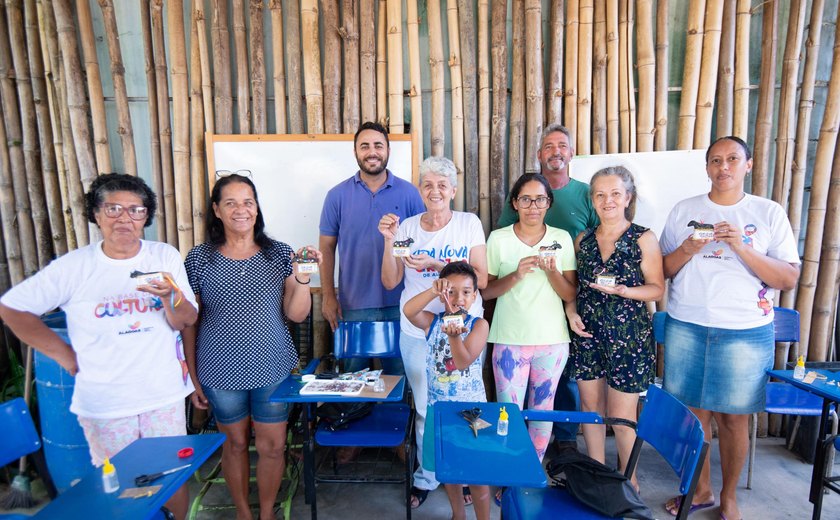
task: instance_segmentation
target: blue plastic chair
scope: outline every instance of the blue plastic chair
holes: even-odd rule
[[[766,396],[765,413],[797,416],[791,431],[788,449],[792,448],[803,415],[821,417],[822,411],[823,399],[816,395],[802,390],[784,382],[768,382],[766,388]],[[775,341],[798,343],[800,338],[800,316],[797,310],[778,307],[774,307],[774,325]],[[753,414],[750,438],[750,446],[748,468],[747,489],[751,489],[757,431],[757,414]],[[832,405],[831,413],[832,423],[832,434],[836,436],[838,429],[838,418],[835,410]]]
[[[0,445],[0,466],[4,466],[9,463],[37,451],[41,448],[41,440],[27,406],[22,398],[16,398],[0,404],[0,429],[3,433],[3,441]],[[13,514],[0,514],[0,519],[7,520],[14,520],[31,518],[25,515]]]
[[[687,517],[692,499],[709,444],[704,439],[704,433],[700,421],[688,408],[667,392],[655,386],[649,386],[647,399],[637,426],[637,437],[624,475],[629,477],[635,469],[638,462],[642,446],[646,442],[656,449],[671,467],[680,480],[679,491],[683,498],[677,520],[683,520]],[[508,488],[502,496],[502,517],[510,520],[570,518],[581,519],[595,519],[608,518],[588,508],[563,489],[551,488]]]
[[[819,484],[819,488],[814,505],[812,520],[819,520],[821,516],[823,496],[826,490],[830,490],[836,493],[840,494],[840,475],[832,475],[831,472],[833,468],[833,458],[836,451],[840,451],[840,436],[835,434],[820,442],[815,461],[815,472],[821,476]]]
[[[375,447],[394,448],[403,445],[406,463],[404,474],[399,478],[386,475],[350,475],[338,472],[334,462],[332,473],[319,472],[315,477],[318,482],[346,482],[405,483],[406,517],[411,516],[410,499],[414,454],[413,446],[414,412],[412,405],[405,402],[376,403],[370,414],[349,424],[347,428],[332,432],[320,423],[315,435],[315,443],[328,447]],[[375,358],[400,357],[399,345],[400,327],[399,321],[363,322],[342,321],[334,333],[333,354],[337,360],[359,357]]]

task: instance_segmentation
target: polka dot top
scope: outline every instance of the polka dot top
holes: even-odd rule
[[[218,389],[233,390],[255,389],[273,384],[287,376],[298,363],[298,355],[285,322],[283,303],[285,279],[292,274],[291,256],[294,251],[285,243],[272,241],[272,246],[247,259],[235,260],[223,256],[213,245],[205,243],[193,248],[186,257],[185,265],[191,288],[201,299],[202,311],[198,331],[196,350],[197,376],[202,386]]]

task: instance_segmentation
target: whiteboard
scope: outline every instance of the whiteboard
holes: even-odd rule
[[[659,238],[669,213],[676,203],[684,199],[709,192],[711,186],[706,173],[705,164],[705,150],[681,150],[677,151],[645,152],[583,156],[577,156],[570,163],[570,177],[588,183],[593,175],[602,168],[620,165],[628,168],[634,177],[638,196],[634,222],[653,230]]]
[[[273,239],[288,243],[295,250],[305,245],[318,246],[320,214],[327,192],[336,185],[354,175],[359,169],[355,158],[352,134],[330,135],[223,135],[206,133],[209,185],[211,191],[215,181],[215,170],[251,170],[266,225],[266,232]],[[388,169],[395,175],[412,183],[411,140],[408,134],[391,134],[390,139],[390,153]],[[314,275],[312,285],[320,287],[320,277]],[[338,261],[336,261],[336,281]]]

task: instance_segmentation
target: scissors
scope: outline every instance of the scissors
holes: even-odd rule
[[[151,474],[143,474],[135,478],[135,485],[139,487],[149,485],[154,481],[162,477],[190,467],[191,463],[177,467],[160,472]]]
[[[462,417],[470,423],[470,426],[476,438],[478,435],[477,421],[481,413],[481,409],[477,407],[467,410],[463,410],[459,412]]]

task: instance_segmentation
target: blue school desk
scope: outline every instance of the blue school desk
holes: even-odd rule
[[[116,468],[120,483],[120,490],[109,494],[103,491],[101,470],[92,468],[78,483],[56,498],[31,518],[39,520],[54,520],[75,518],[94,519],[147,520],[160,517],[160,508],[225,441],[224,433],[138,439],[114,456],[112,462]],[[118,498],[124,490],[135,487],[134,478],[142,474],[151,474],[180,466],[190,463],[190,467],[158,479],[150,485],[161,485],[161,490],[149,497],[133,498]],[[177,451],[186,447],[193,448],[194,455],[184,458],[178,458]]]

